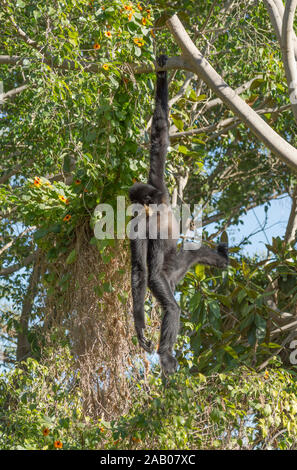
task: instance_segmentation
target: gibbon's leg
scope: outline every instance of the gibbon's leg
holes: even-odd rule
[[[221,268],[227,267],[228,263],[228,245],[225,243],[220,243],[218,246],[217,251],[213,250],[208,247],[204,246],[201,247],[197,250],[186,250],[182,249],[178,252],[177,257],[177,267],[176,271],[172,274],[172,278],[175,283],[176,284],[180,282],[191,267],[196,264],[200,264],[204,265],[215,266]]]
[[[134,240],[130,240],[131,252],[131,281],[132,289],[133,309],[133,313],[135,328],[140,346],[146,351],[150,353],[154,350],[151,341],[146,340],[144,336],[145,323],[144,310],[144,303],[147,285],[147,269],[146,265],[147,253],[147,240],[136,239]]]
[[[148,247],[149,276],[148,279],[148,285],[153,294],[162,307],[163,313],[163,317],[161,325],[160,343],[159,344],[158,352],[162,369],[164,374],[167,375],[175,372],[177,368],[177,360],[173,357],[172,352],[179,329],[180,308],[175,299],[167,276],[163,269],[164,252],[163,241],[161,240],[157,240],[153,242],[151,240]]]

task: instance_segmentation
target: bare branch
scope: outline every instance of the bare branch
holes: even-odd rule
[[[170,139],[174,141],[174,140],[195,135],[202,134],[206,134],[218,129],[224,128],[219,132],[221,133],[237,126],[242,122],[236,117],[231,117],[223,120],[218,123],[210,125],[205,127],[192,129],[187,131],[177,133],[170,135]],[[290,104],[277,108],[269,108],[257,110],[256,113],[260,115],[263,114],[270,114],[268,113],[278,114],[289,109],[290,109],[291,105]]]
[[[29,255],[20,263],[18,263],[16,264],[0,270],[0,276],[4,276],[9,275],[13,273],[18,271],[24,267],[27,266],[33,262],[36,256],[37,252],[37,251]]]
[[[12,98],[16,95],[20,93],[29,87],[27,86],[29,85],[25,84],[10,90],[7,92],[1,95],[0,96],[0,103],[8,99]]]
[[[21,238],[28,233],[36,229],[36,227],[28,227],[20,234],[14,239],[9,242],[4,246],[0,249],[0,256],[1,256],[3,252],[10,248],[19,238]]]
[[[3,174],[0,178],[0,185],[3,184],[4,184],[13,176],[17,174],[23,169],[26,167],[30,166],[33,162],[32,160],[28,160],[26,163],[22,163],[18,164],[12,169],[6,173]],[[8,159],[14,155],[9,155],[5,157]]]
[[[0,184],[2,184],[6,183],[9,179],[20,171],[21,167],[21,165],[17,165],[15,168],[6,173],[2,176],[0,178]]]
[[[191,81],[194,76],[194,74],[190,72],[189,71],[186,75],[185,81],[184,82],[175,96],[174,96],[170,99],[168,104],[169,108],[174,104],[181,98],[184,96],[185,92]]]
[[[0,55],[0,65],[16,65],[26,59],[18,56]]]
[[[38,46],[37,42],[33,40],[19,27],[14,18],[9,12],[9,7],[6,1],[7,0],[2,0],[2,3],[5,7],[6,13],[8,14],[8,18],[11,23],[15,28],[17,31],[20,37],[30,46],[40,51],[40,49]]]
[[[262,75],[257,75],[257,76],[253,78],[247,82],[235,89],[235,93],[239,95],[240,94],[249,89],[254,82],[255,81],[259,79],[263,78]],[[210,109],[220,104],[222,104],[222,100],[219,98],[215,98],[217,99],[214,99],[205,104],[204,109],[205,111]]]
[[[211,215],[204,219],[203,218],[202,226],[204,227],[212,223],[218,222],[219,221],[224,218],[224,214],[220,213],[216,213],[218,214]],[[257,200],[256,202],[252,202],[247,205],[245,209],[246,212],[252,209],[258,207],[259,203]],[[240,209],[243,205],[239,204],[231,209],[232,214],[236,214]],[[280,194],[274,194],[267,198],[266,202],[276,199],[280,197]]]
[[[274,336],[276,334],[282,333],[283,331],[294,328],[295,330],[297,326],[297,320],[296,320],[290,323],[280,327],[271,332],[271,336]]]
[[[294,189],[293,193],[291,197],[292,201],[292,204],[289,218],[286,229],[285,237],[284,239],[286,243],[289,243],[296,239],[297,221],[297,184]]]

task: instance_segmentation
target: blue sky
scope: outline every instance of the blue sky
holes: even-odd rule
[[[250,238],[251,244],[242,247],[242,253],[249,255],[254,255],[255,253],[266,256],[267,250],[265,246],[268,240],[270,244],[273,237],[283,237],[285,233],[286,227],[290,212],[291,206],[291,200],[289,195],[278,200],[271,201],[271,206],[269,207],[267,221],[264,231],[260,229],[265,220],[265,216],[264,205],[260,206],[253,210],[250,210],[247,215],[242,217],[243,225],[236,226],[232,226],[227,230],[229,238],[230,247],[236,245],[242,241],[244,237],[252,233],[260,231]]]

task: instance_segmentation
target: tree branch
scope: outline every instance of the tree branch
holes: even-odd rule
[[[65,59],[61,64],[56,64],[57,59],[54,57],[44,59],[40,59],[31,57],[24,57],[16,56],[0,55],[0,64],[13,65],[21,64],[23,61],[38,62],[43,62],[54,68],[66,70],[72,70],[77,71],[78,65],[87,72],[96,73],[102,71],[102,66],[103,65],[91,62],[77,62]],[[187,59],[181,56],[174,56],[169,58],[166,64],[161,70],[183,70],[194,71]],[[135,74],[142,74],[151,73],[161,69],[156,62],[151,65],[145,64],[124,64],[119,68],[123,71],[127,70],[127,69]]]
[[[204,227],[212,223],[218,222],[220,220],[224,218],[224,214],[220,213],[216,213],[218,214],[211,215],[206,218],[202,220],[202,226]],[[252,202],[248,204],[245,208],[246,212],[250,210],[259,206],[259,202],[257,200],[256,202]],[[280,194],[273,194],[273,195],[267,198],[266,202],[269,201],[276,199],[280,197]],[[239,203],[238,205],[232,208],[231,212],[234,214],[243,206]]]
[[[17,31],[19,35],[23,40],[27,44],[40,52],[40,48],[38,46],[37,42],[33,40],[19,27],[14,18],[10,13],[9,10],[9,6],[6,1],[7,0],[2,0],[2,4],[4,5],[8,18],[11,23],[15,28]]]
[[[283,57],[288,87],[289,89],[291,105],[295,120],[297,124],[297,72],[295,58],[293,37],[294,33],[293,29],[294,17],[297,4],[297,0],[287,0],[283,17],[282,30],[282,36],[281,40]]]
[[[27,266],[33,262],[36,256],[37,252],[37,251],[29,255],[20,263],[18,263],[16,264],[0,270],[0,276],[4,276],[9,275],[13,273],[18,271],[24,267]]]
[[[218,123],[210,125],[205,127],[192,129],[188,131],[181,132],[169,135],[171,140],[175,140],[184,137],[189,137],[195,135],[204,133],[206,134],[210,132],[218,130],[222,128],[222,132],[229,130],[232,125],[232,129],[242,123],[237,117],[230,117],[223,120]],[[289,109],[290,109],[291,105],[289,104],[278,108],[269,108],[257,110],[256,112],[258,115],[271,113],[278,114]]]
[[[3,174],[0,178],[0,185],[6,183],[10,178],[18,173],[26,167],[30,166],[33,162],[32,160],[28,160],[26,163],[22,163],[18,164],[12,169],[6,173]],[[13,157],[13,154],[9,154],[11,155],[6,156],[7,159]],[[2,159],[4,157],[3,155]],[[1,155],[0,157],[1,159]]]
[[[280,46],[281,45],[282,29],[282,18],[283,14],[281,17],[279,11],[274,1],[275,0],[263,0],[266,7],[274,30],[279,41]]]
[[[8,99],[12,98],[16,95],[20,93],[29,87],[27,86],[29,85],[25,84],[10,90],[2,95],[0,93],[0,103],[3,102]]]
[[[285,9],[283,4],[283,0],[274,0],[274,4],[275,4],[278,10],[281,20],[281,29],[282,27],[282,25],[284,13]],[[297,40],[294,30],[293,32],[293,36],[294,50],[295,58],[297,61]],[[282,29],[280,30],[282,31]]]
[[[276,133],[254,110],[234,92],[205,59],[190,38],[176,14],[167,21],[168,26],[196,74],[202,79],[242,121],[269,149],[286,163],[296,172],[297,170],[297,150]]]
[[[284,240],[287,243],[289,243],[296,239],[297,221],[297,183],[291,196],[292,204],[290,214],[286,229]]]
[[[36,227],[28,227],[20,234],[14,239],[9,242],[0,249],[0,256],[1,256],[3,252],[10,248],[18,239],[23,237],[25,235],[31,231],[36,229]]]
[[[18,56],[0,55],[0,65],[15,65],[22,61],[26,60],[27,59]]]
[[[235,89],[235,93],[239,95],[250,88],[250,87],[253,83],[255,81],[262,78],[262,75],[257,75],[257,76],[253,78],[247,82]],[[217,99],[214,99],[205,104],[204,109],[204,111],[208,110],[220,104],[222,104],[222,100],[219,98],[215,98]]]

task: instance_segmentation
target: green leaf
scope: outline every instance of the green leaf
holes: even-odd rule
[[[49,227],[48,231],[51,232],[56,233],[60,233],[61,231],[61,224],[57,223],[58,224],[55,224]]]
[[[63,170],[64,172],[69,173],[70,171],[71,163],[71,159],[69,155],[67,155],[64,157]]]
[[[179,152],[185,154],[185,156],[188,152],[188,151],[187,147],[183,146],[184,145],[179,145],[178,150]]]
[[[136,46],[135,45],[134,52],[136,56],[136,57],[140,57],[142,52],[141,53],[141,48]]]
[[[41,228],[37,230],[34,234],[34,240],[38,240],[42,238],[49,233],[49,232],[48,228]]]
[[[220,319],[221,315],[220,314],[220,307],[218,303],[214,300],[210,300],[208,303],[208,306],[211,312],[214,316],[215,318]]]
[[[256,314],[255,316],[256,334],[256,338],[260,341],[265,338],[266,332],[266,320],[262,318],[259,314]]]
[[[198,279],[201,281],[206,278],[205,273],[205,266],[197,264],[195,267],[195,273]]]
[[[235,359],[238,360],[239,358],[237,353],[236,352],[230,345],[227,345],[222,348]]]
[[[66,260],[66,264],[71,264],[76,260],[77,254],[77,253],[75,249],[73,249],[68,256]]]
[[[174,124],[180,132],[181,130],[182,132],[184,125],[184,124],[182,120],[178,119],[172,117],[172,120]]]
[[[237,299],[238,297],[238,302],[241,303],[242,301],[247,295],[246,291],[242,289],[243,290],[240,290]]]

